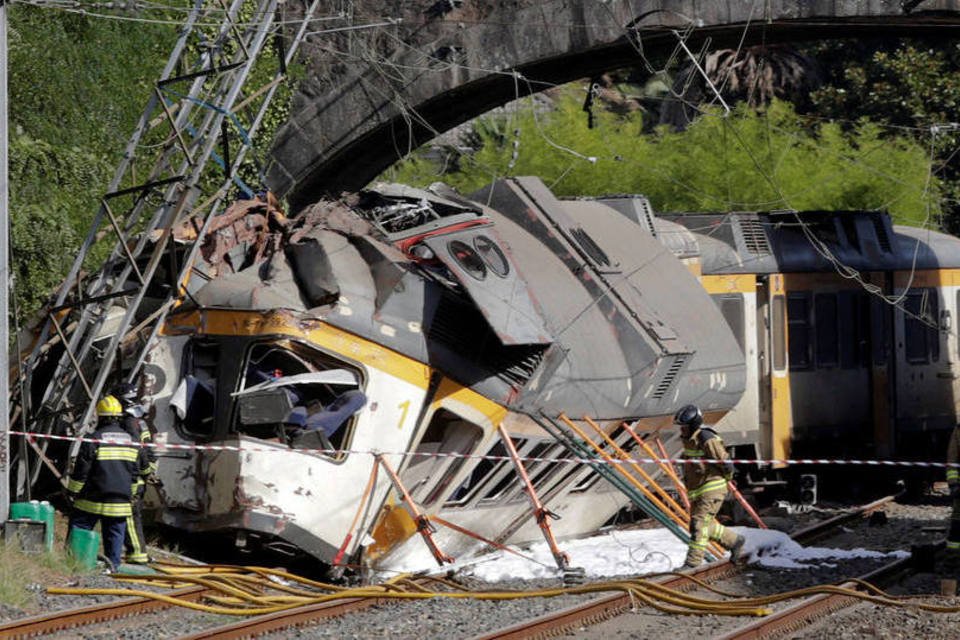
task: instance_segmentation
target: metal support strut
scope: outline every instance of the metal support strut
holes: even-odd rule
[[[569,566],[570,560],[568,555],[559,549],[557,543],[550,526],[549,519],[559,519],[558,515],[545,508],[538,496],[509,435],[501,422],[498,426],[499,433],[524,485],[532,506],[537,523],[545,538],[558,567],[565,575],[570,572],[571,576],[575,574],[583,576],[583,568],[573,568]]]
[[[375,457],[378,463],[383,466],[397,490],[411,512],[418,531],[421,535],[440,567],[445,563],[454,563],[454,558],[443,553],[437,545],[432,535],[436,530],[429,518],[420,511],[402,483],[399,477],[382,455],[378,453]]]

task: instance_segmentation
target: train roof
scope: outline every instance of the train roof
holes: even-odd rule
[[[859,271],[953,268],[960,266],[960,239],[941,232],[892,224],[890,216],[884,211],[814,211],[731,212],[727,213],[661,213],[662,218],[682,225],[696,236],[700,249],[703,274],[834,272],[837,263]]]
[[[322,320],[428,364],[486,396],[517,410],[610,418],[671,414],[677,403],[697,401],[706,409],[724,409],[739,396],[744,384],[743,358],[732,334],[718,334],[714,328],[725,323],[687,268],[670,253],[690,254],[696,251],[695,237],[675,222],[655,220],[645,200],[622,197],[619,211],[597,201],[559,200],[536,177],[501,179],[468,199],[440,185],[424,190],[387,184],[312,205],[290,220],[254,201],[244,201],[227,211],[203,247],[190,294],[198,306],[261,310],[283,308]],[[710,372],[724,371],[725,388],[714,388]]]

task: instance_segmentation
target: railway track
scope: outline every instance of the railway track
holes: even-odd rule
[[[86,631],[94,625],[107,625],[144,614],[161,612],[179,606],[176,601],[197,602],[212,594],[214,590],[202,587],[194,586],[163,593],[172,602],[143,597],[134,597],[15,620],[0,625],[0,639],[14,639],[44,637],[51,634],[82,628]],[[274,613],[253,616],[230,624],[218,626],[181,636],[181,640],[207,640],[250,637],[256,635],[296,627],[334,617],[358,612],[380,603],[384,599],[372,597],[346,597],[338,600],[308,605]]]
[[[66,630],[100,624],[164,610],[177,605],[143,597],[134,597],[73,609],[60,611],[19,619],[0,625],[0,638],[13,639],[39,637]],[[194,602],[199,600],[209,591],[202,587],[188,587],[167,593],[169,597],[187,602]]]
[[[476,636],[472,640],[516,640],[554,635],[572,630],[620,615],[630,610],[636,604],[627,593],[597,599],[491,632]],[[779,612],[757,622],[757,631],[743,627],[744,636],[731,635],[730,638],[759,638],[771,634],[776,627],[776,620],[770,628],[762,629],[762,623],[774,619],[779,620],[783,630],[787,630],[804,621],[853,603],[855,599],[849,596],[831,596],[815,596],[790,608],[794,612],[784,617],[784,612]],[[794,533],[792,537],[797,541],[806,544],[824,537],[840,526],[853,520],[866,517],[894,500],[898,496],[890,495],[852,510],[806,527]],[[705,565],[687,574],[705,582],[713,582],[736,574],[741,570],[725,561]],[[868,581],[891,575],[903,570],[909,560],[904,558],[860,578]],[[693,582],[681,576],[671,576],[657,581],[665,587],[676,590],[688,590],[695,586]]]
[[[95,605],[16,620],[0,625],[0,638],[29,638],[92,625],[103,625],[142,614],[159,612],[176,606],[176,602],[165,602],[143,597],[133,597]],[[345,597],[338,600],[312,604],[248,618],[181,636],[181,640],[206,640],[249,637],[315,623],[327,619],[359,612],[385,601],[375,597]],[[575,606],[485,635],[479,638],[527,638],[574,628],[616,616],[628,610],[635,604],[627,594],[617,594],[593,599],[582,605]],[[819,523],[795,533],[795,539],[802,542],[814,541],[849,520],[865,517],[896,497],[890,496]],[[789,611],[798,610],[784,617],[786,628],[823,610],[835,610],[851,597],[826,597],[807,606],[820,608],[812,614],[802,612],[800,604],[758,622],[776,624]],[[704,582],[713,582],[734,575],[739,570],[726,562],[717,562],[704,566],[691,574]],[[207,596],[210,590],[200,586],[195,586],[165,593],[175,600],[196,602]],[[675,590],[687,590],[695,585],[682,576],[670,576],[657,581],[663,586]],[[744,627],[746,635],[729,637],[755,638],[770,632],[761,626],[755,631]]]
[[[719,637],[717,640],[754,640],[783,634],[798,630],[812,621],[861,601],[856,597],[840,594],[822,594],[807,598],[792,606]],[[891,582],[896,578],[911,571],[911,557],[896,560],[860,577],[859,580],[876,585],[883,585]],[[844,589],[857,590],[863,586],[856,581],[849,581],[837,586]]]

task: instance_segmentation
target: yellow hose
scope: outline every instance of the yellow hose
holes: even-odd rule
[[[664,613],[690,615],[763,616],[771,613],[770,606],[775,603],[820,594],[840,594],[876,604],[913,608],[929,612],[948,613],[960,612],[960,606],[941,606],[907,601],[887,594],[869,583],[856,580],[845,582],[855,584],[863,590],[835,585],[819,585],[761,597],[742,597],[713,587],[693,576],[679,574],[697,586],[716,595],[716,599],[690,595],[648,579],[623,579],[575,586],[523,591],[472,591],[454,582],[440,578],[422,578],[415,580],[408,574],[398,576],[378,585],[347,587],[317,582],[282,571],[257,567],[188,567],[166,564],[161,575],[115,576],[119,580],[164,586],[186,583],[201,586],[210,592],[203,597],[211,604],[182,600],[160,593],[135,589],[102,589],[48,588],[49,594],[137,596],[214,614],[248,616],[277,612],[296,607],[351,598],[414,600],[434,598],[493,600],[591,594],[606,592],[622,592],[639,602]],[[276,578],[298,585],[278,584]]]

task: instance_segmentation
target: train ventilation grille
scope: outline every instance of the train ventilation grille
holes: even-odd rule
[[[444,290],[427,332],[428,340],[439,343],[512,386],[518,388],[523,387],[536,371],[544,357],[548,345],[503,345],[476,307],[448,290]]]
[[[648,199],[642,197],[636,199],[635,204],[639,217],[646,228],[656,238],[657,234],[652,207]]]
[[[539,345],[518,345],[504,349],[511,351],[512,360],[503,360],[495,364],[499,367],[496,376],[514,388],[523,388],[536,371],[544,357],[546,349]],[[527,352],[524,357],[519,357],[523,352]]]
[[[746,249],[750,253],[754,255],[767,255],[771,253],[770,245],[765,230],[761,221],[756,218],[752,218],[740,217],[739,222],[740,228]]]
[[[890,239],[883,221],[879,215],[872,215],[871,218],[881,250],[885,252],[892,252],[892,247]]]
[[[662,399],[672,386],[684,364],[686,360],[686,356],[677,356],[673,361],[653,392],[652,397],[657,400]]]

